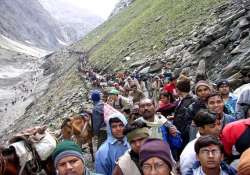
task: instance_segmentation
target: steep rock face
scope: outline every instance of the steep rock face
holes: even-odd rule
[[[249,28],[250,24],[250,3],[248,2],[230,1],[218,7],[210,12],[217,15],[217,19],[208,25],[201,22],[198,24],[186,39],[171,41],[167,38],[165,42],[168,49],[158,59],[171,65],[174,69],[175,74],[188,72],[194,79],[199,74],[206,74],[210,80],[228,79],[234,89],[235,88],[245,83],[250,83],[250,48],[249,50],[250,42]]]
[[[34,0],[29,0],[25,1],[21,0],[2,0],[0,8],[0,33],[6,37],[18,41],[22,41],[29,45],[47,49],[52,50],[61,46],[60,40],[64,42],[64,38],[61,31],[56,22],[49,14],[41,5],[38,1]]]

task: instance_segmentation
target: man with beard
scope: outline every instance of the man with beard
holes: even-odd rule
[[[139,113],[143,116],[139,118],[135,121],[141,120],[141,121],[146,123],[149,128],[150,126],[149,137],[152,138],[157,138],[169,143],[174,158],[177,160],[177,150],[181,149],[182,144],[182,140],[179,132],[174,125],[172,125],[164,116],[155,113],[155,107],[152,100],[147,98],[145,98],[140,101],[139,106]]]

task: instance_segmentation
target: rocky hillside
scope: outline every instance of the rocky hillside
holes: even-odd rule
[[[26,127],[39,124],[45,124],[49,125],[51,129],[58,129],[63,119],[72,113],[79,111],[81,104],[88,108],[89,104],[87,100],[89,85],[85,80],[80,78],[77,68],[79,57],[83,50],[88,53],[90,64],[102,72],[109,72],[121,70],[126,70],[144,73],[158,73],[165,63],[170,64],[175,74],[182,72],[187,72],[193,77],[198,73],[206,73],[210,80],[215,80],[221,78],[228,78],[233,83],[234,87],[249,81],[249,74],[250,52],[249,48],[250,40],[249,32],[250,20],[250,5],[247,1],[233,0],[227,1],[219,0],[177,0],[173,1],[167,0],[135,0],[133,3],[89,34],[82,40],[65,49],[47,56],[46,58],[47,62],[43,65],[49,75],[53,76],[48,89],[41,98],[37,99],[26,111],[25,115],[16,121],[14,129],[5,131],[0,138],[3,141],[14,132]]]
[[[92,32],[86,38],[71,47],[80,50],[86,50],[90,52],[89,56],[92,64],[99,70],[124,70],[132,69],[139,66],[138,71],[150,64],[154,67],[161,68],[163,64],[167,63],[171,64],[176,74],[180,73],[183,70],[190,72],[193,77],[195,73],[198,65],[206,67],[209,78],[213,80],[220,78],[229,78],[233,81],[239,78],[243,80],[236,85],[247,81],[247,77],[246,72],[248,72],[247,64],[249,64],[249,58],[246,53],[248,44],[249,35],[249,22],[248,1],[232,0],[231,1],[217,0],[184,0],[170,1],[160,0],[150,1],[136,0],[132,4],[115,16]]]

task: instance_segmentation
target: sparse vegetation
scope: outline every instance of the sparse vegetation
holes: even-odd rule
[[[193,26],[199,22],[213,20],[213,15],[209,9],[216,6],[220,3],[224,2],[224,0],[136,0],[131,6],[109,20],[88,35],[81,41],[77,44],[78,49],[84,50],[88,50],[92,48],[90,56],[90,59],[93,64],[100,68],[110,64],[112,68],[119,66],[120,67],[124,66],[123,61],[123,57],[130,56],[133,58],[127,64],[146,57],[147,56],[154,56],[156,55],[165,48],[164,39],[171,37],[182,37],[189,33],[192,30]]]

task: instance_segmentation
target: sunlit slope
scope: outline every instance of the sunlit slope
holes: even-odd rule
[[[193,26],[201,22],[212,21],[214,18],[213,14],[210,9],[224,2],[224,0],[135,0],[135,2],[130,5],[129,8],[125,9],[120,13],[112,18],[92,32],[72,47],[78,50],[90,50],[90,62],[101,69],[108,66],[109,70],[117,70],[126,68],[135,61],[145,59],[146,56],[154,57],[166,47],[165,39],[172,38],[177,38],[184,37],[193,30]],[[125,61],[124,57],[130,57],[130,61]]]

